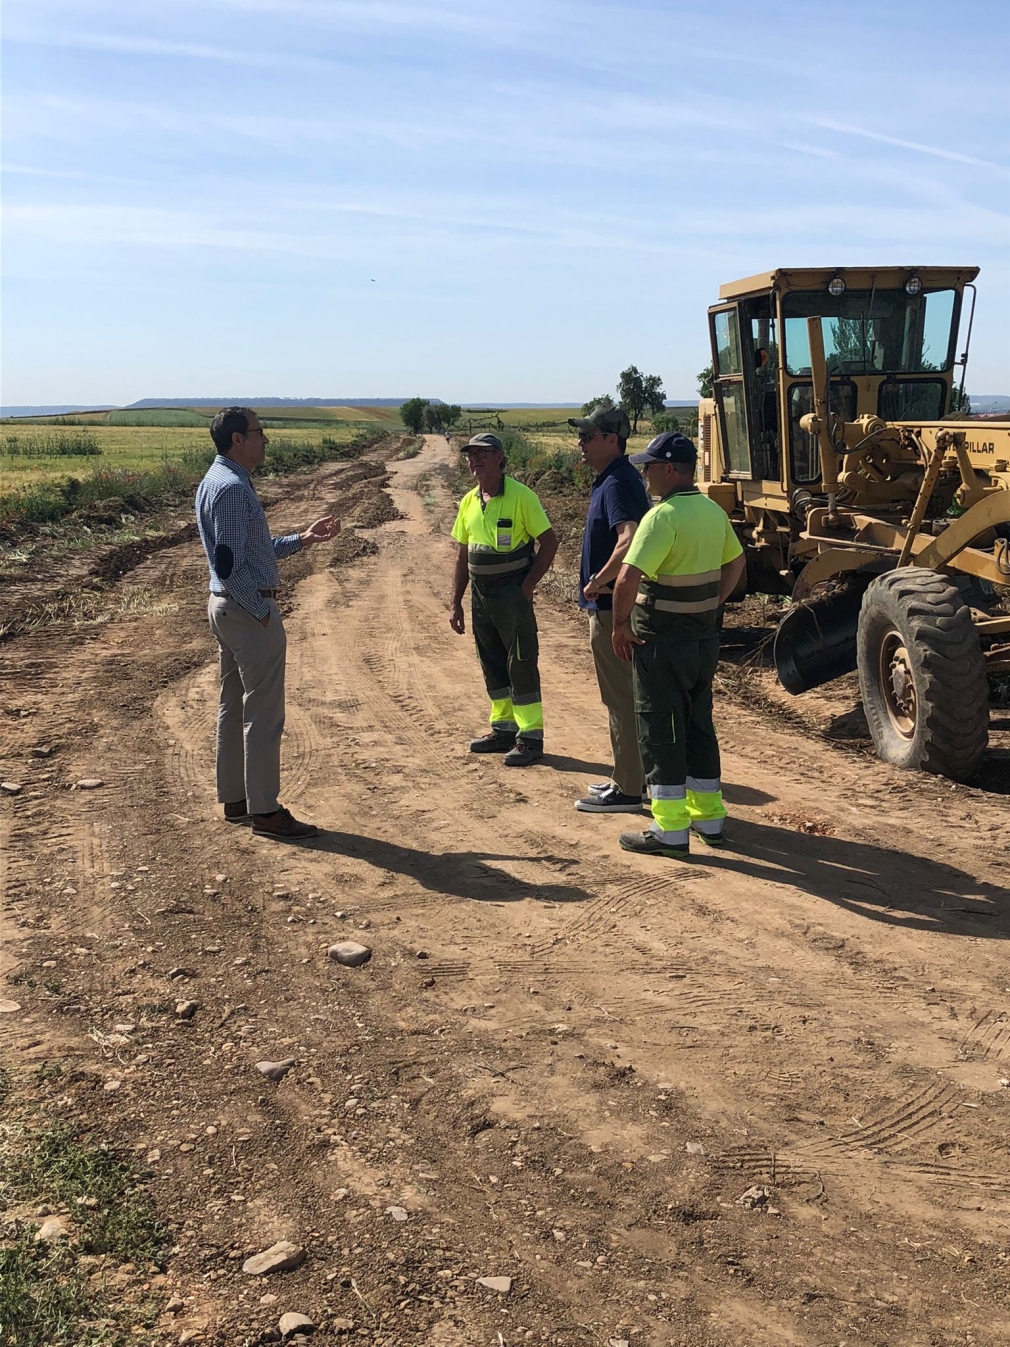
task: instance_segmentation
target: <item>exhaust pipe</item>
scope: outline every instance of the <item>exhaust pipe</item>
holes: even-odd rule
[[[857,666],[857,634],[859,614],[865,586],[850,586],[832,595],[795,605],[780,622],[774,640],[773,655],[780,684],[791,694],[798,695],[855,670]]]

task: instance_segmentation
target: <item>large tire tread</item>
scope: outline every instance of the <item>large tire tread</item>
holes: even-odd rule
[[[867,720],[880,757],[900,765],[962,780],[975,770],[988,744],[988,689],[978,633],[960,593],[948,578],[929,570],[904,567],[881,575],[868,587],[861,610],[858,644],[859,674]],[[879,687],[877,635],[886,623],[901,632],[914,664],[918,716],[914,738],[905,741],[892,727]]]

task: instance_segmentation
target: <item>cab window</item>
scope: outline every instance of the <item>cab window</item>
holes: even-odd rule
[[[820,456],[817,437],[803,430],[800,425],[800,418],[813,410],[813,396],[811,383],[798,383],[791,386],[789,396],[791,479],[798,484],[810,484],[819,480],[821,475]],[[855,419],[857,403],[856,385],[850,381],[833,381],[829,387],[829,409],[848,422]]]

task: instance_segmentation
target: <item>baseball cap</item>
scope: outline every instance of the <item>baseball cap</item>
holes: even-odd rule
[[[568,424],[580,431],[604,434],[615,434],[621,438],[627,439],[630,435],[630,422],[626,413],[621,407],[610,407],[600,404],[593,408],[587,417],[568,418]]]
[[[636,466],[642,466],[654,462],[668,462],[686,465],[694,465],[697,461],[697,451],[694,443],[680,432],[668,431],[656,436],[642,452],[629,456],[629,461]]]
[[[492,449],[504,452],[504,447],[500,439],[492,433],[481,433],[473,436],[461,450],[464,454],[470,449]]]

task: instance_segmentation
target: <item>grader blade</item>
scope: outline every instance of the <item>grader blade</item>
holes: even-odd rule
[[[779,682],[789,693],[798,695],[855,670],[857,666],[857,633],[859,614],[864,592],[862,587],[852,586],[832,595],[796,605],[783,618],[776,631],[773,652]]]

